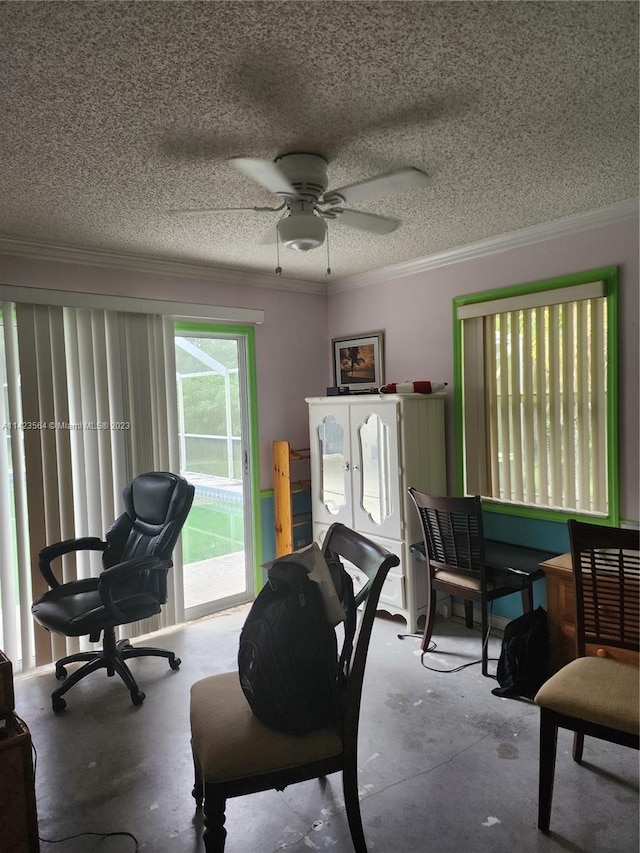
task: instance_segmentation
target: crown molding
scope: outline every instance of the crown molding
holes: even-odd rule
[[[433,255],[363,273],[332,280],[327,287],[328,294],[366,287],[380,282],[392,280],[448,265],[480,258],[497,253],[534,244],[538,242],[557,237],[580,233],[594,228],[621,223],[638,217],[639,209],[639,198],[632,198],[607,207],[585,213],[573,215],[534,226]]]
[[[68,246],[26,241],[0,235],[0,254],[15,256],[28,259],[79,264],[132,271],[190,278],[211,281],[218,284],[237,285],[268,289],[300,292],[319,295],[326,295],[327,289],[325,282],[320,282],[246,271],[150,257],[114,253]]]
[[[638,216],[639,198],[633,198],[601,209],[573,215],[425,257],[325,282],[287,277],[150,257],[114,253],[68,246],[26,241],[0,235],[0,253],[29,259],[62,262],[205,280],[227,285],[237,285],[318,295],[326,295],[369,286],[375,284],[529,245],[552,238],[574,234],[602,226],[618,224]]]

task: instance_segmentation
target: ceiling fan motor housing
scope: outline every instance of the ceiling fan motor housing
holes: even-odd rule
[[[275,163],[296,191],[297,197],[315,202],[324,192],[328,187],[327,162],[321,155],[301,153],[294,153],[281,156],[275,159]]]

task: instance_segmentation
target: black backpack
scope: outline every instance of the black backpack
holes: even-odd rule
[[[503,697],[524,697],[532,699],[548,676],[548,643],[547,612],[539,606],[536,610],[526,613],[507,624],[504,632],[501,651],[497,668],[497,679],[500,687],[492,689],[492,694]]]
[[[346,614],[343,647],[339,657],[336,630],[329,623],[319,585],[308,578],[307,568],[292,555],[281,561],[276,560],[268,570],[268,582],[256,597],[241,632],[238,659],[240,685],[254,713],[264,724],[280,731],[293,734],[305,734],[315,729],[337,724],[342,714],[347,675],[355,633],[356,611],[352,579],[338,559],[326,559],[335,588]]]

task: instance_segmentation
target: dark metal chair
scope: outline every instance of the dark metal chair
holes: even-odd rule
[[[558,729],[564,728],[574,732],[573,759],[581,764],[585,735],[638,749],[640,724],[639,655],[640,571],[640,531],[605,527],[572,520],[568,522],[575,584],[576,618],[576,659],[567,664],[543,684],[533,700],[540,706],[540,751],[538,828],[549,831],[551,813]]]
[[[364,603],[347,681],[346,705],[339,727],[315,730],[303,736],[286,734],[266,726],[254,716],[242,690],[237,672],[217,674],[196,682],[191,689],[191,728],[195,775],[193,795],[199,808],[204,800],[205,846],[207,853],[223,853],[225,845],[225,805],[228,798],[271,789],[283,790],[288,785],[341,771],[347,816],[355,853],[367,853],[360,812],[357,777],[357,740],[362,686],[369,643],[380,592],[389,569],[399,563],[399,558],[340,523],[330,526],[323,548],[325,555],[340,558],[356,567],[368,580],[356,596],[356,604]]]
[[[150,472],[136,477],[123,491],[125,511],[108,530],[104,541],[94,537],[75,538],[46,547],[39,554],[39,568],[50,589],[32,603],[32,613],[35,620],[49,631],[70,637],[89,636],[90,642],[97,642],[103,634],[102,650],[74,653],[57,661],[55,667],[56,678],[65,680],[52,694],[52,706],[56,713],[67,707],[63,695],[80,680],[100,668],[106,668],[108,676],[119,675],[129,690],[133,704],[140,705],[145,698],[126,663],[129,658],[152,655],[167,658],[172,669],[178,669],[181,662],[172,651],[147,647],[132,647],[128,640],[116,641],[115,630],[117,626],[142,620],[159,613],[167,598],[167,575],[172,563],[171,556],[178,536],[192,505],[195,488],[183,478],[169,472]],[[50,566],[54,559],[79,550],[102,550],[103,571],[99,576],[61,584]],[[84,661],[82,667],[67,675],[66,665]]]

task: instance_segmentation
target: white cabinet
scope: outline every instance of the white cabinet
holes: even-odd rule
[[[426,395],[419,394],[387,395],[370,394],[339,397],[306,398],[309,405],[311,476],[311,499],[314,539],[321,544],[330,525],[335,522],[341,522],[378,542],[400,558],[400,565],[388,575],[380,600],[380,609],[403,616],[410,631],[416,630],[418,617],[426,611],[427,591],[424,569],[415,566],[408,547],[423,537],[418,518],[407,492],[409,485],[429,494],[446,495],[444,394]]]

